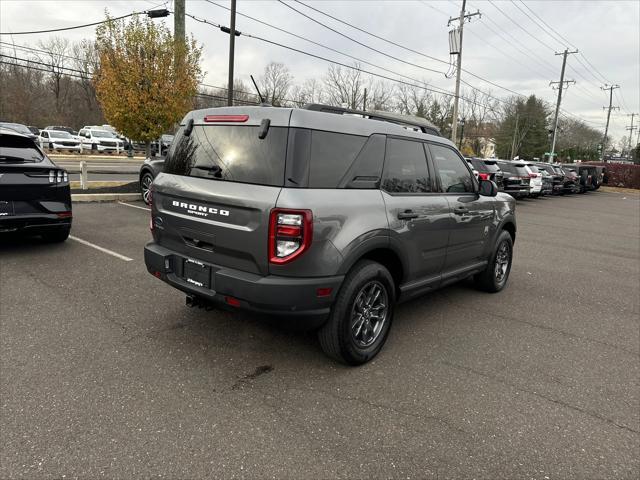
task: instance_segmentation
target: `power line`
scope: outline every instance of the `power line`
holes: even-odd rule
[[[555,49],[544,42],[532,34],[527,30],[520,25],[520,23],[515,21],[500,8],[495,4],[493,0],[488,0],[489,3],[495,8],[512,23],[529,36],[542,45],[548,49],[555,52]]]
[[[450,66],[449,62],[423,53],[416,50],[365,30],[341,19],[316,8],[299,1],[300,0],[293,0],[298,3],[329,18],[348,26],[373,37],[410,52],[424,57]],[[495,87],[519,96],[524,96],[523,94],[514,91],[480,76],[466,69],[461,69],[461,70],[477,79],[487,83]],[[428,4],[424,4],[426,5],[444,14],[441,10],[435,8]],[[335,31],[335,30],[327,26],[330,30]],[[344,36],[342,33],[338,32],[339,34]],[[445,72],[437,72],[441,74]]]
[[[12,32],[0,32],[0,35],[19,35],[34,34],[49,33],[72,30],[103,24],[112,21],[130,17],[136,15],[143,13],[148,13],[145,11],[143,12],[135,12],[118,17],[111,18],[106,20],[76,26],[45,30],[34,31]]]
[[[423,70],[445,75],[446,72],[441,71],[419,65],[399,58],[377,49],[366,44],[335,29],[304,13],[281,0],[278,0],[278,2],[308,19],[341,36],[353,42],[366,48],[389,58]]]
[[[264,25],[284,33],[294,37],[308,42],[312,44],[347,57],[352,59],[360,63],[365,64],[407,79],[420,83],[422,81],[412,77],[402,74],[378,65],[372,63],[362,59],[314,41],[310,39],[276,26],[242,13],[236,12],[240,16],[244,17]],[[227,10],[231,10],[229,8],[218,4],[210,0],[205,0],[211,4]]]

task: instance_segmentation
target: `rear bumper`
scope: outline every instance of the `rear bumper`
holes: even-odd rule
[[[238,308],[267,314],[300,317],[321,321],[327,318],[334,300],[345,276],[321,277],[314,278],[286,277],[271,275],[263,276],[207,263],[211,271],[210,288],[201,287],[187,282],[182,275],[183,264],[186,257],[152,242],[145,246],[144,254],[147,270],[159,279],[184,292],[210,302],[229,305],[228,296],[239,301],[239,305],[232,305]],[[316,291],[321,288],[331,288],[331,295],[319,298]]]
[[[60,228],[71,228],[72,218],[61,218],[54,214],[27,214],[23,215],[4,216],[0,217],[0,234],[7,233],[22,233],[34,235],[39,235]]]
[[[516,187],[508,186],[504,188],[504,193],[506,193],[514,197],[515,198],[520,198],[524,197],[529,196],[530,192],[530,188],[526,187]]]

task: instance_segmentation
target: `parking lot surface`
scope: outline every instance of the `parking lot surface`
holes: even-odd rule
[[[1,409],[0,478],[83,477],[129,478],[135,476],[177,478],[227,477],[330,478],[639,478],[640,467],[640,196],[600,192],[518,202],[518,233],[509,287],[495,296],[474,290],[470,283],[454,285],[400,306],[386,347],[374,361],[359,368],[342,367],[324,356],[312,333],[301,332],[246,313],[190,309],[184,305],[184,295],[146,273],[142,247],[149,239],[149,215],[141,203],[74,205],[73,238],[60,245],[43,245],[36,241],[0,244],[0,374]]]

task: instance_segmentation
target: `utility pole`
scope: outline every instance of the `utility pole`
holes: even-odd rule
[[[228,80],[228,106],[233,106],[233,93],[234,71],[234,53],[236,32],[235,28],[236,14],[236,0],[231,0],[230,21],[230,30],[229,37],[230,35],[229,48],[229,57]]]
[[[447,26],[450,26],[452,22],[458,21],[459,25],[457,31],[459,34],[457,38],[457,52],[450,51],[450,53],[457,53],[456,80],[455,93],[452,117],[452,125],[451,138],[452,142],[456,143],[457,138],[458,109],[460,86],[461,77],[462,59],[463,27],[466,20],[471,18],[476,15],[481,16],[480,11],[470,14],[465,14],[466,0],[463,0],[459,18],[451,17],[448,22]]]
[[[566,49],[561,53],[556,52],[555,55],[563,55],[563,61],[561,71],[560,82],[550,82],[550,86],[557,84],[558,86],[558,92],[557,103],[554,118],[554,123],[550,153],[550,162],[553,162],[555,151],[555,146],[557,137],[558,119],[564,85],[572,83],[575,84],[575,80],[569,80],[565,81],[564,79],[567,57],[570,54],[574,54],[578,53],[578,50],[571,52]]]
[[[177,44],[178,41],[183,42],[185,41],[185,0],[174,0],[174,40]]]
[[[515,151],[516,137],[518,133],[519,114],[516,111],[516,119],[513,138],[512,143],[509,159],[509,160],[513,160],[514,155]]]
[[[631,147],[632,143],[633,131],[638,129],[638,127],[633,125],[633,121],[635,116],[639,114],[633,113],[626,115],[631,117],[631,122],[630,126],[625,127],[627,128],[625,129],[629,131],[628,146],[628,154],[630,157],[631,153]]]
[[[612,85],[608,86],[606,84],[601,88],[603,91],[608,90],[610,91],[610,99],[608,107],[603,107],[604,110],[607,110],[607,119],[606,124],[605,131],[602,144],[602,156],[604,159],[604,154],[606,149],[606,145],[609,125],[610,119],[611,109],[619,109],[619,107],[612,107],[612,98],[613,90],[619,88],[619,85]]]
[[[363,105],[363,111],[367,112],[366,111],[367,97],[367,89],[365,86],[364,90]]]

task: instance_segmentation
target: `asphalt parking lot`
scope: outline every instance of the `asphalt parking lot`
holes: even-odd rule
[[[248,314],[188,309],[183,295],[146,273],[142,247],[149,239],[149,215],[141,203],[74,205],[74,238],[61,245],[41,245],[37,241],[0,244],[0,374],[1,409],[0,478],[83,477],[131,478],[135,476],[173,478],[231,477],[324,478],[639,478],[640,470],[640,197],[617,193],[599,192],[518,202],[518,230],[514,262],[508,288],[495,296],[476,291],[469,283],[452,286],[400,306],[386,347],[374,361],[358,369],[339,366],[324,356],[312,333],[292,331]],[[121,256],[95,249],[87,241]]]

